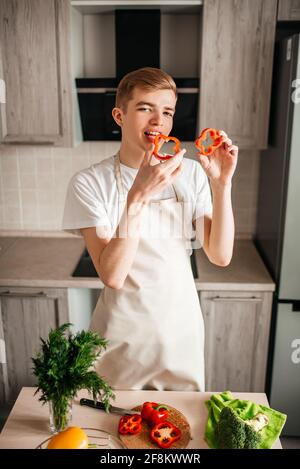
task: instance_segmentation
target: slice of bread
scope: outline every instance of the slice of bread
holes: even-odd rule
[[[119,434],[119,437],[128,449],[159,449],[159,447],[156,443],[152,441],[150,436],[151,428],[147,423],[148,422],[142,421],[142,429],[140,433],[136,435],[123,435]],[[169,449],[182,449],[186,448],[191,438],[190,426],[186,418],[181,412],[174,408],[166,404],[169,410],[169,415],[167,419],[171,423],[181,430],[181,435],[180,439],[175,442]],[[141,405],[131,409],[141,413],[142,407]]]

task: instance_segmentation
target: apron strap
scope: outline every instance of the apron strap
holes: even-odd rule
[[[119,152],[115,155],[114,159],[114,163],[115,177],[116,179],[119,196],[119,202],[125,202],[126,198],[125,190],[123,185],[120,166]]]
[[[184,202],[184,198],[180,190],[179,189],[177,183],[175,186],[175,183],[172,183],[172,186],[176,195],[177,202]]]

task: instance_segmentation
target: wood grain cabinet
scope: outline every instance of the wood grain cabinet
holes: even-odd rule
[[[227,390],[245,392],[264,392],[268,348],[272,298],[272,292],[204,291],[200,293],[200,300],[205,326],[205,352],[206,374],[206,391],[220,391]]]
[[[0,339],[1,351],[0,362],[0,402],[10,403],[14,401],[23,386],[32,386],[36,384],[35,379],[31,372],[32,365],[31,358],[40,349],[40,337],[46,338],[51,328],[55,328],[69,320],[67,289],[60,289],[12,288],[0,287]]]
[[[295,21],[300,20],[300,0],[279,0],[278,3],[278,21]]]
[[[64,146],[72,146],[72,129],[70,55],[70,0],[1,0],[0,17],[0,35],[2,71],[6,86],[6,103],[0,115],[0,130],[3,143],[46,143]]]
[[[277,7],[277,0],[205,0],[203,8],[203,23],[201,59],[200,98],[200,128],[213,127],[225,130],[235,143],[239,145],[241,149],[262,149],[267,147],[274,42],[275,38]]]

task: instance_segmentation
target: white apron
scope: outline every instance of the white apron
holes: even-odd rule
[[[146,210],[142,215],[140,227],[141,233],[138,247],[134,261],[122,288],[118,290],[107,287],[102,291],[93,314],[90,329],[96,331],[109,341],[107,349],[101,356],[96,365],[97,372],[115,389],[147,389],[189,391],[199,390],[204,391],[204,328],[201,310],[190,263],[190,257],[187,248],[187,240],[181,237],[169,237],[155,238],[152,233],[150,237]],[[151,202],[151,229],[155,226],[159,226],[159,234],[165,230],[167,234],[171,222],[173,231],[182,230],[182,199],[177,188],[173,185],[176,198]],[[121,216],[126,199],[126,195],[121,176],[119,156],[115,157],[115,173],[119,197],[119,216]]]

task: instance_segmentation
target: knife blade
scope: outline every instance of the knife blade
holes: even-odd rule
[[[83,405],[91,407],[100,410],[105,410],[104,404],[102,402],[96,401],[89,399],[81,398],[80,401],[80,405]],[[123,415],[129,415],[140,414],[140,412],[126,409],[117,407],[115,406],[110,406],[109,412],[118,414]]]

